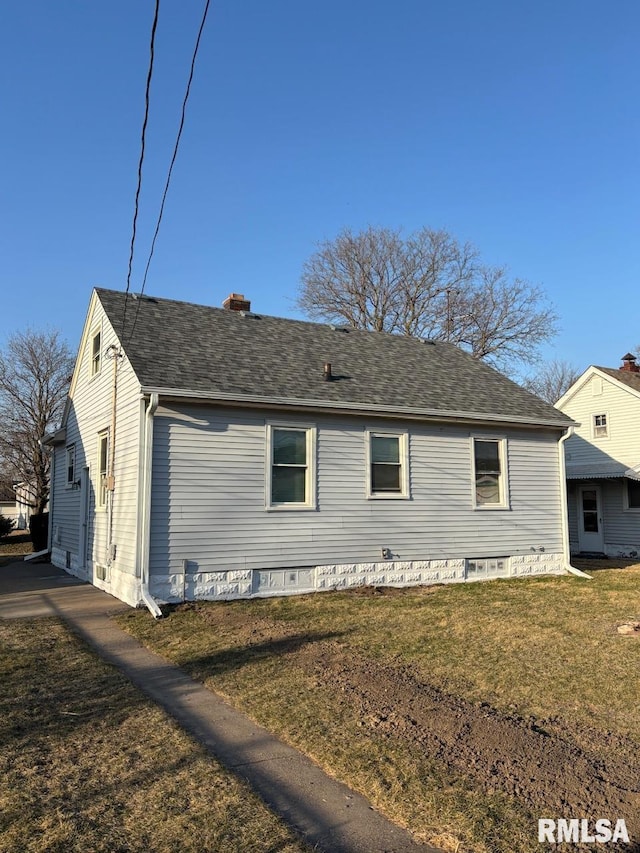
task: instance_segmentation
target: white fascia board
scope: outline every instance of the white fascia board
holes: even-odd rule
[[[577,394],[591,377],[596,373],[601,376],[605,376],[593,366],[590,366],[575,381],[565,393],[553,406],[559,410],[562,411],[563,406]]]
[[[160,397],[183,400],[208,401],[239,405],[286,408],[290,410],[341,411],[346,414],[369,415],[392,418],[402,417],[415,419],[477,423],[481,422],[555,429],[562,430],[577,424],[565,415],[565,420],[535,419],[525,417],[457,411],[448,411],[396,406],[392,408],[379,404],[368,404],[362,405],[352,402],[343,402],[315,400],[311,399],[303,400],[255,395],[231,395],[227,393],[207,392],[179,389],[142,386],[141,390],[143,394],[157,393]]]

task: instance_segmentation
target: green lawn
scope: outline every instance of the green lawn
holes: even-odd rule
[[[462,774],[454,774],[395,735],[392,727],[367,719],[360,700],[334,675],[355,660],[409,671],[418,678],[443,692],[526,719],[555,720],[555,726],[586,726],[640,740],[640,708],[637,701],[640,641],[619,636],[616,625],[640,615],[640,565],[622,570],[597,571],[590,582],[570,576],[486,582],[379,593],[332,593],[225,603],[200,603],[175,607],[167,619],[156,622],[145,612],[131,612],[118,618],[119,624],[152,648],[183,667],[274,732],[312,756],[329,771],[366,795],[377,807],[422,838],[449,850],[515,853],[540,849],[532,829],[533,815],[524,811],[517,798],[473,783]],[[321,677],[332,668],[332,678]]]

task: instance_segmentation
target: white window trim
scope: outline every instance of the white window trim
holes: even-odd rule
[[[317,487],[316,475],[317,429],[316,424],[269,421],[266,423],[265,456],[265,510],[270,511],[304,511],[315,510],[317,505],[316,497]],[[307,462],[306,469],[305,492],[307,500],[305,502],[273,503],[271,499],[272,491],[272,477],[273,433],[274,429],[282,429],[304,431],[306,435],[306,454]]]
[[[367,500],[410,500],[409,458],[409,440],[408,431],[382,428],[369,428],[365,429],[366,447],[365,491]],[[399,439],[400,480],[401,492],[373,492],[371,486],[371,439],[375,436],[395,437]]]
[[[470,436],[470,451],[472,504],[474,510],[481,511],[497,511],[510,510],[510,498],[507,443],[507,437],[499,435],[487,435],[475,434]],[[501,470],[500,485],[500,503],[488,504],[478,504],[476,498],[475,442],[476,441],[492,441],[498,443]]]
[[[91,380],[100,375],[102,370],[103,354],[104,347],[103,328],[102,323],[101,323],[94,327],[90,335],[89,342],[89,378]],[[95,339],[98,334],[100,335],[100,342],[98,366],[94,373],[94,359],[93,348]]]
[[[593,413],[591,416],[591,435],[592,439],[601,440],[608,440],[611,436],[611,425],[608,411],[599,411]],[[606,435],[596,435],[596,428],[595,421],[596,417],[600,417],[602,416],[606,417],[606,427],[607,431]]]
[[[102,496],[103,492],[101,470],[100,466],[101,456],[101,445],[103,437],[106,437],[107,446],[106,447],[106,463],[105,479],[108,474],[110,446],[110,433],[108,428],[99,431],[97,443],[96,466],[97,476],[95,486],[96,491],[95,500],[96,511],[106,511],[108,503],[108,490],[104,490],[105,499],[103,503]]]
[[[630,480],[624,478],[623,485],[623,510],[630,513],[635,514],[640,514],[640,507],[631,507],[629,504],[629,498],[628,489]]]
[[[70,489],[74,487],[76,476],[76,460],[77,462],[76,447],[74,443],[65,447],[65,488]],[[70,481],[68,476],[69,468],[69,454],[73,453],[73,477]]]

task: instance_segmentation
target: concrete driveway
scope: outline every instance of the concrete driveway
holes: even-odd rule
[[[16,560],[8,565],[0,568],[0,617],[4,619],[62,615],[62,610],[70,610],[83,615],[122,612],[130,608],[119,600],[74,577],[46,562],[27,562]]]

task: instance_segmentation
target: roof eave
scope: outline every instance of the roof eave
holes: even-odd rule
[[[543,428],[551,428],[563,430],[571,426],[577,426],[576,422],[566,416],[558,419],[535,418],[523,416],[473,412],[437,410],[425,408],[395,406],[391,407],[379,404],[362,404],[355,402],[328,401],[309,399],[296,399],[270,396],[233,394],[151,386],[142,386],[141,390],[143,394],[155,393],[167,399],[219,402],[237,406],[284,408],[289,410],[340,411],[346,414],[368,415],[378,417],[396,417],[464,423],[485,423]]]
[[[52,432],[47,434],[41,439],[41,444],[44,446],[56,446],[65,443],[66,439],[66,427],[62,427]]]

